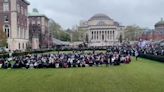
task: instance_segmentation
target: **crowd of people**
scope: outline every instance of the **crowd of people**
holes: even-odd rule
[[[149,45],[144,46],[146,47],[133,46],[129,46],[125,45],[127,46],[117,46],[109,47],[107,48],[105,53],[99,52],[101,53],[95,53],[96,49],[93,49],[92,52],[88,53],[84,53],[84,51],[80,51],[80,52],[73,51],[72,53],[66,54],[65,53],[59,54],[61,53],[55,54],[38,54],[32,55],[34,54],[29,55],[12,57],[8,58],[0,58],[0,68],[6,69],[11,68],[15,69],[24,68],[28,69],[35,68],[65,68],[80,67],[84,67],[101,66],[105,65],[107,66],[116,65],[114,66],[119,65],[123,63],[125,64],[129,64],[131,61],[131,56],[135,56],[137,61],[140,54],[147,54],[164,56],[164,48],[159,46]]]
[[[156,45],[148,45],[142,48],[139,48],[138,50],[140,53],[152,55],[160,56],[164,56],[164,47]]]
[[[104,53],[95,53],[95,51],[94,51],[91,53],[81,53],[83,52],[77,53],[73,52],[75,53],[63,54],[65,53],[59,54],[46,54],[48,55],[43,54],[33,55],[19,56],[5,59],[0,59],[0,67],[4,69],[12,68],[15,69],[23,68],[30,69],[47,68],[70,68],[81,67],[104,66],[110,66],[112,65],[117,66],[121,64],[121,63],[128,64],[131,62],[131,58],[130,54],[126,53],[121,53],[121,49],[120,52],[118,48],[113,48],[115,49],[111,49],[111,51]]]

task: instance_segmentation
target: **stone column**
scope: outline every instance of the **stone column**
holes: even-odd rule
[[[110,40],[112,40],[112,32],[110,30]]]
[[[101,31],[100,29],[99,32],[99,40],[101,40],[101,33],[100,35]]]
[[[106,39],[106,31],[104,29],[104,42]]]
[[[94,31],[94,40],[96,40],[96,31]]]
[[[91,31],[90,35],[90,37],[91,35],[90,40],[93,40],[93,31]]]

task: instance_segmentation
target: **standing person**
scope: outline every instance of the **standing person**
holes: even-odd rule
[[[138,60],[139,54],[137,50],[135,52],[136,62]]]
[[[111,52],[109,56],[109,61],[110,65],[112,65],[112,61],[113,55]]]
[[[2,68],[3,62],[0,58],[0,68]]]

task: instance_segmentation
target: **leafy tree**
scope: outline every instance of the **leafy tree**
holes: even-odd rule
[[[141,36],[144,31],[142,28],[136,25],[130,25],[132,26],[127,26],[125,30],[126,30],[125,33],[125,39],[131,41],[135,41],[139,39],[140,36],[141,38]]]
[[[49,29],[53,37],[60,40],[65,41],[70,41],[71,40],[70,37],[69,33],[65,32],[69,30],[63,30],[61,26],[53,20],[51,19],[49,23]]]
[[[61,31],[59,35],[60,35],[60,40],[65,41],[70,41],[71,39],[70,40],[70,35],[66,32],[65,31]]]
[[[78,41],[87,42],[88,41],[88,37],[86,33],[88,31],[86,30],[80,29],[77,31],[72,31],[70,32],[72,36],[71,37],[72,41],[75,42],[73,41]]]
[[[59,39],[60,39],[60,33],[61,29],[62,29],[60,25],[53,20],[51,19],[49,23],[49,29],[52,34],[54,38]]]

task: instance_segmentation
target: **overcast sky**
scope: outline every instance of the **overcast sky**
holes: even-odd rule
[[[75,25],[79,24],[80,20],[87,20],[94,15],[98,13],[103,13],[107,15],[113,19],[119,22],[123,25],[131,25],[135,24],[140,26],[143,27],[154,28],[154,24],[159,21],[163,16],[164,18],[164,0],[28,0],[31,4],[29,7],[29,12],[33,11],[32,10],[32,8],[37,8],[40,12],[41,13],[46,15],[50,18],[51,18],[61,25],[64,28],[70,28]]]

